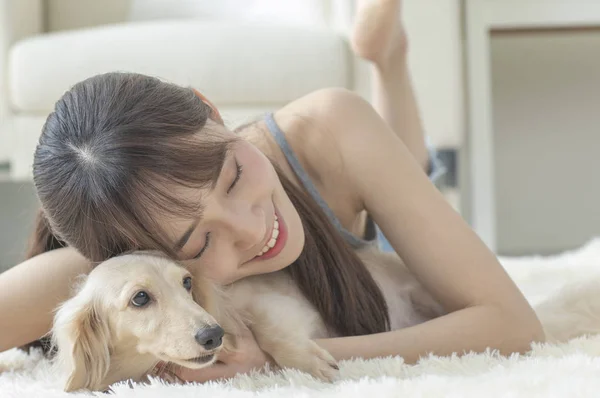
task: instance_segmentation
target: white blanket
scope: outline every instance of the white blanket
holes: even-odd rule
[[[321,383],[302,373],[288,370],[277,373],[268,373],[240,376],[227,383],[190,384],[182,386],[164,385],[157,381],[149,385],[137,385],[133,388],[121,384],[113,389],[118,397],[216,397],[345,397],[521,397],[600,397],[600,336],[574,338],[569,343],[534,345],[527,355],[506,358],[490,353],[444,358],[431,356],[423,359],[416,365],[405,365],[401,358],[389,358],[366,361],[360,360],[341,362],[341,380],[333,384]],[[588,287],[580,300],[595,301],[595,280],[600,286],[600,238],[591,241],[578,250],[551,257],[501,258],[502,263],[534,306],[546,299],[553,298],[559,303],[577,296],[581,282]],[[62,392],[53,377],[48,362],[37,353],[26,355],[16,349],[0,354],[0,398],[57,397],[89,397],[89,394],[67,394]],[[566,286],[570,287],[570,296],[562,296],[561,289]]]

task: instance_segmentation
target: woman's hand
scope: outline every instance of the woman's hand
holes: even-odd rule
[[[218,355],[218,359],[216,363],[209,367],[201,369],[190,369],[181,367],[177,367],[174,371],[175,375],[184,382],[203,382],[211,380],[221,380],[231,378],[240,373],[247,373],[254,369],[258,370],[262,368],[270,362],[270,358],[258,345],[252,333],[249,329],[245,329],[242,334],[236,338],[237,347],[235,352],[223,352]]]

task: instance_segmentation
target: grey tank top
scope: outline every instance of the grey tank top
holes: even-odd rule
[[[295,155],[284,134],[275,121],[272,113],[265,114],[265,122],[268,129],[281,149],[291,167],[307,191],[322,209],[333,225],[339,232],[345,241],[355,248],[360,248],[369,245],[373,245],[377,240],[377,226],[369,216],[366,225],[364,238],[359,237],[344,228],[334,213],[321,196],[313,183]]]

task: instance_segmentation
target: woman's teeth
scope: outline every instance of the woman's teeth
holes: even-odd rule
[[[261,256],[274,247],[277,241],[277,239],[279,235],[279,227],[278,218],[275,214],[275,219],[271,238],[263,248],[261,251],[257,256]]]

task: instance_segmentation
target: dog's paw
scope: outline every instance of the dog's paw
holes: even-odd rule
[[[335,359],[331,355],[330,353],[311,340],[309,343],[309,347],[308,354],[311,358],[307,362],[308,365],[306,369],[302,369],[309,373],[314,377],[327,382],[333,382],[337,377],[339,372],[339,368]]]
[[[299,339],[281,340],[269,341],[268,344],[262,344],[261,348],[271,356],[279,368],[296,369],[309,374],[316,378],[327,382],[331,382],[335,380],[338,374],[339,368],[334,358],[324,349],[311,340],[301,338]]]

